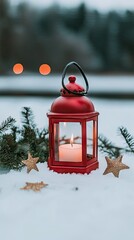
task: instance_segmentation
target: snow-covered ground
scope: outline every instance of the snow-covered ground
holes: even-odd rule
[[[0,90],[17,90],[15,89],[22,90],[31,90],[31,91],[36,89],[36,91],[45,91],[49,90],[59,92],[61,88],[61,76],[59,75],[51,75],[51,74],[47,76],[35,75],[30,75],[10,76],[6,76],[0,77]],[[130,92],[134,92],[134,76],[121,75],[119,76],[96,75],[87,75],[87,77],[89,85],[89,92],[99,91],[99,92],[103,91],[110,92],[112,91],[117,92],[126,92],[126,91]],[[76,79],[78,84],[82,85],[84,88],[85,84],[83,78],[81,75],[76,75]],[[65,78],[65,83],[68,83],[68,79],[69,73]]]
[[[21,172],[11,171],[9,173],[0,175],[0,240],[64,240],[122,240],[134,240],[134,234],[133,222],[134,214],[134,157],[131,155],[123,155],[123,162],[131,168],[120,172],[119,178],[115,178],[111,173],[104,176],[103,173],[106,167],[105,155],[99,154],[99,160],[100,166],[98,170],[94,171],[88,175],[74,174],[57,174],[47,168],[47,164],[37,164],[39,172],[33,170],[27,175],[25,167]],[[102,133],[115,143],[123,145],[122,139],[118,136],[117,129],[120,125],[127,127],[131,134],[134,135],[134,101],[123,101],[92,99],[95,106],[96,110],[100,112],[99,121],[99,133]],[[49,109],[53,99],[37,98],[0,98],[0,110],[1,108],[0,122],[10,115],[17,119],[17,123],[20,124],[20,112],[22,107],[27,106],[31,107],[35,116],[35,121],[40,128],[48,126],[46,113]],[[36,194],[36,192],[20,190],[20,188],[24,186],[26,182],[39,182],[43,181],[49,185]],[[76,186],[78,189],[76,192]]]
[[[119,180],[111,174],[104,176],[103,172],[106,166],[104,156],[99,159],[100,163],[100,168],[88,175],[64,174],[59,174],[49,171],[46,164],[38,164],[39,172],[31,171],[28,175],[25,168],[20,172],[11,171],[10,173],[0,176],[0,239],[5,240],[45,240],[43,239],[52,240],[75,240],[73,239],[82,240],[82,239],[89,240],[89,239],[96,240],[119,240],[134,239],[133,219],[134,213],[134,164],[133,159],[129,159],[125,156],[123,161],[130,166],[130,169],[121,171]],[[43,181],[49,184],[46,188],[42,189],[41,192],[36,192],[20,190],[20,188],[24,186],[26,181],[31,182],[38,182]],[[78,187],[77,191],[74,189]]]
[[[120,126],[124,126],[128,128],[132,135],[134,135],[134,101],[126,100],[116,101],[118,100],[106,100],[91,98],[93,99],[91,99],[94,105],[96,110],[100,113],[99,118],[99,133],[106,135],[108,137],[115,142],[118,141],[118,137],[120,139],[117,135],[117,128]],[[51,99],[45,98],[25,98],[21,97],[15,98],[10,98],[12,97],[6,98],[4,97],[0,99],[0,123],[8,117],[11,116],[17,120],[17,125],[21,125],[21,111],[24,106],[29,107],[32,109],[35,117],[35,121],[37,124],[38,128],[48,127],[48,120],[46,114],[49,110],[54,99],[50,98]]]

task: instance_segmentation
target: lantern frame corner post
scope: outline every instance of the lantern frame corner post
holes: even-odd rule
[[[95,169],[99,168],[98,155],[98,117],[99,113],[97,112],[93,112],[95,113],[92,113],[88,115],[87,114],[86,123],[86,136],[85,134],[86,142],[86,147],[84,151],[85,151],[84,155],[85,159],[85,173],[89,173],[93,170],[97,170]],[[88,143],[88,123],[89,123],[92,122],[92,129],[90,133],[92,136],[92,149],[91,147],[92,153],[90,154],[88,154],[88,149],[87,151]],[[90,155],[89,159],[88,160],[88,155]]]
[[[49,129],[48,127],[49,131],[49,150],[48,165],[48,166],[51,171],[51,167],[53,164],[53,143],[52,145],[53,138],[52,136],[53,132],[53,122],[52,124],[53,120],[52,122],[52,116],[48,113],[47,112],[47,116],[49,119]]]
[[[98,116],[99,114],[98,111],[95,117],[94,126],[95,124],[94,129],[94,133],[95,137],[94,138],[95,140],[94,145],[95,157],[98,164],[98,165],[97,169],[99,167],[98,156]]]

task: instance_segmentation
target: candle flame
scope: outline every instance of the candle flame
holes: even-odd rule
[[[72,133],[71,137],[70,142],[70,143],[73,148],[73,146],[74,138]]]

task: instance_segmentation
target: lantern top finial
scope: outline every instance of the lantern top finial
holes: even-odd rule
[[[76,97],[81,96],[79,97],[83,96],[83,92],[85,92],[85,89],[81,86],[76,83],[76,77],[74,75],[70,75],[72,76],[69,76],[68,81],[69,79],[69,83],[65,85],[66,86],[61,89],[61,94],[62,96],[71,97]]]
[[[79,96],[83,96],[87,94],[89,88],[88,81],[81,67],[80,67],[78,63],[74,62],[69,62],[71,63],[68,63],[65,67],[63,71],[62,78],[62,84],[64,92],[63,90],[62,93],[66,93],[70,94],[74,96],[74,95]],[[71,82],[67,85],[65,85],[64,81],[67,70],[71,65],[75,65],[79,70],[83,77],[86,85],[86,90],[80,86],[78,85],[76,85],[80,87],[80,89],[77,89],[73,88],[69,89],[68,86],[70,87],[69,84],[74,83],[76,79],[76,77],[72,75],[72,76],[69,77],[69,81]]]
[[[69,81],[71,82],[75,82],[76,81],[76,77],[74,75],[70,75],[72,76],[69,76]]]

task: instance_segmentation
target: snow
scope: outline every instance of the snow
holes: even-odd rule
[[[111,174],[105,176],[102,175],[106,165],[104,159],[101,155],[100,162],[100,168],[88,175],[74,174],[59,174],[49,171],[46,164],[38,164],[39,172],[32,170],[28,175],[25,168],[20,172],[11,171],[11,173],[0,175],[0,233],[1,239],[8,240],[22,240],[24,239],[41,240],[45,239],[50,240],[71,240],[75,239],[79,240],[84,239],[101,240],[105,239],[114,240],[125,239],[133,240],[134,235],[133,230],[134,198],[133,186],[134,174],[134,165],[132,160],[125,158],[124,159],[125,164],[129,164],[130,169],[121,171],[119,180]],[[30,191],[19,190],[24,186],[26,181],[31,182],[38,182],[43,181],[49,185],[38,193]],[[76,186],[79,190],[75,190]]]
[[[7,89],[11,91],[14,90],[33,90],[40,91],[44,90],[44,92],[49,91],[49,90],[59,92],[61,88],[61,76],[57,75],[51,75],[51,74],[46,76],[34,75],[23,75],[23,74],[19,76],[4,76],[0,78],[0,90],[7,90]],[[112,76],[100,75],[86,75],[89,83],[89,91],[92,92],[97,91],[101,91],[112,92],[110,91],[119,92],[133,92],[134,86],[133,76],[132,75],[128,76],[126,75]],[[78,85],[79,84],[83,86],[84,88],[85,84],[82,76],[77,74],[76,77]],[[65,83],[69,82],[67,80],[69,75],[68,74],[65,78]]]
[[[12,171],[6,174],[0,174],[0,239],[3,240],[63,240],[112,240],[134,240],[133,222],[134,210],[134,164],[132,155],[123,155],[123,163],[129,166],[130,169],[120,171],[120,178],[115,178],[112,173],[104,176],[103,173],[106,167],[105,155],[99,152],[99,161],[100,167],[96,171],[92,171],[89,175],[85,174],[58,174],[49,170],[46,163],[38,163],[39,172],[32,170],[28,175],[25,166],[20,172]],[[99,134],[102,133],[117,144],[124,144],[117,133],[117,128],[122,125],[128,128],[131,134],[134,135],[134,130],[133,126],[134,120],[133,107],[134,101],[123,101],[92,99],[95,106],[96,110],[100,112],[99,121]],[[53,99],[35,98],[1,98],[0,105],[1,113],[0,122],[10,115],[18,120],[19,122],[21,107],[28,106],[32,108],[38,127],[47,127],[47,120],[46,113],[50,107]],[[38,192],[19,190],[24,186],[26,182],[39,182],[41,181],[48,183],[47,187]]]

